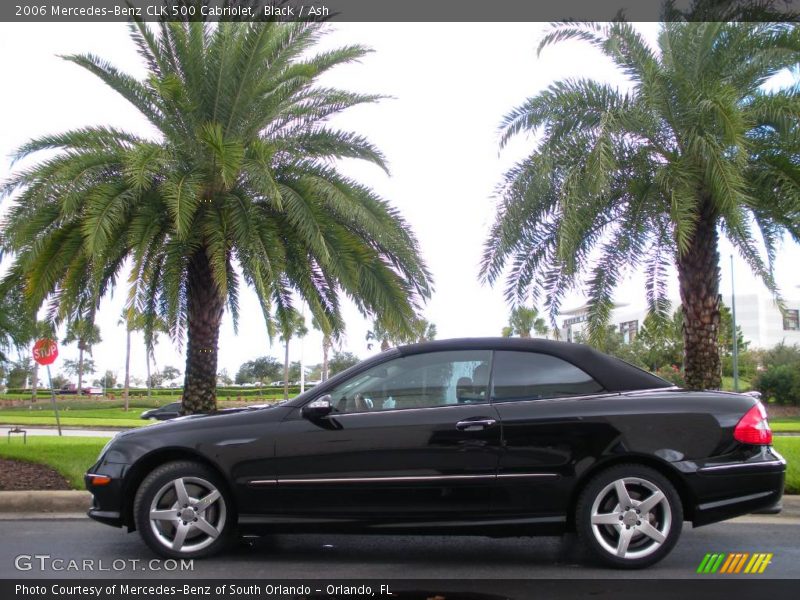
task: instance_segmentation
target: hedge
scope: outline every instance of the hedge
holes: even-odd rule
[[[283,387],[262,386],[261,388],[255,387],[217,387],[217,396],[222,397],[230,396],[235,397],[281,396],[283,392]],[[161,396],[180,397],[183,392],[182,388],[152,388],[151,393],[155,396]],[[9,388],[2,394],[6,395],[30,397],[31,389],[15,388]],[[147,388],[129,388],[129,396],[145,397],[147,393]],[[123,392],[122,388],[108,388],[108,393],[120,398]],[[39,387],[37,391],[37,396],[51,395],[51,389]],[[289,386],[289,397],[298,395],[300,391],[299,386]],[[77,393],[61,394],[59,389],[55,391],[57,396],[77,396]]]

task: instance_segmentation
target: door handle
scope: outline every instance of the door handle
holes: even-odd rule
[[[496,423],[496,419],[486,418],[487,419],[464,420],[456,423],[456,429],[463,431],[485,429],[494,426]]]

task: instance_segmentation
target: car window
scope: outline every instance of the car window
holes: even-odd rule
[[[550,355],[532,352],[512,351],[499,351],[495,353],[493,372],[493,400],[500,401],[528,400],[603,392],[603,387],[582,370],[569,362]]]
[[[334,410],[343,413],[394,410],[462,404],[484,403],[488,401],[487,397],[491,352],[487,350],[467,350],[425,353],[399,358],[383,363],[353,377],[330,391]]]

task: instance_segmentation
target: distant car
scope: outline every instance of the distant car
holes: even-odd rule
[[[188,417],[116,434],[84,477],[94,500],[88,515],[97,521],[138,531],[151,550],[170,559],[213,555],[240,534],[319,532],[428,533],[503,536],[550,535],[576,531],[582,545],[599,561],[618,568],[641,568],[658,562],[674,548],[686,520],[697,527],[759,510],[776,510],[783,492],[786,461],[771,447],[772,435],[762,403],[750,396],[726,392],[684,390],[661,378],[581,344],[516,338],[440,340],[392,349],[356,365],[291,400],[265,408],[247,407]],[[717,529],[704,537],[711,548],[726,544],[724,531]]]
[[[78,394],[78,389],[77,385],[73,384],[65,384],[56,392],[60,395]],[[102,387],[94,386],[84,386],[82,389],[82,394],[87,395],[103,395],[104,391]]]
[[[173,402],[157,408],[146,410],[141,413],[140,418],[147,420],[168,420],[180,416],[180,410],[181,402]]]
[[[284,385],[284,382],[282,381],[274,381],[270,383],[271,388],[272,387],[280,387]]]

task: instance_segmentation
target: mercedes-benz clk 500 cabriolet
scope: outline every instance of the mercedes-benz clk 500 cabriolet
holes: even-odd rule
[[[610,566],[633,568],[651,565],[666,556],[678,541],[684,521],[700,526],[758,510],[779,509],[786,461],[771,447],[772,436],[763,406],[753,397],[733,393],[680,390],[661,378],[582,345],[550,341],[500,338],[437,341],[393,349],[366,360],[288,402],[184,417],[116,435],[84,477],[94,499],[88,515],[101,522],[139,531],[146,544],[159,555],[176,558],[204,557],[219,551],[238,536],[278,532],[419,533],[504,536],[555,535],[573,530],[596,559]]]

